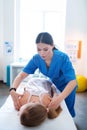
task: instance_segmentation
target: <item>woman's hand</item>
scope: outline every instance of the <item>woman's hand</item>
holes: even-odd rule
[[[13,100],[14,106],[16,110],[19,110],[21,106],[20,101],[19,103],[19,98],[20,98],[24,95],[16,93],[13,89],[10,93]]]
[[[60,105],[63,99],[62,98],[61,94],[58,95],[53,97],[48,107],[48,108],[57,109]]]
[[[40,98],[42,104],[46,107],[48,107],[48,106],[50,103],[52,99],[49,94],[42,94]]]

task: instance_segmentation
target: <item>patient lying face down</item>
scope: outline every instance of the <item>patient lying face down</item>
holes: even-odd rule
[[[37,80],[33,79],[35,80],[30,80],[26,85],[24,89],[24,92],[22,97],[19,97],[19,102],[20,100],[21,107],[19,111],[20,121],[22,125],[27,126],[37,126],[41,124],[47,117],[50,119],[56,118],[62,110],[62,109],[59,105],[58,108],[56,110],[49,108],[48,107],[48,106],[50,103],[53,97],[58,96],[58,94],[55,87],[50,81],[44,80],[44,83],[41,79]],[[37,81],[42,83],[38,84],[42,86],[38,86]]]

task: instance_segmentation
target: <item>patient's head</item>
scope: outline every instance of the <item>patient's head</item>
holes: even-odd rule
[[[23,105],[20,110],[20,121],[22,125],[27,126],[31,126],[29,127],[36,126],[37,126],[41,124],[47,117],[51,119],[56,118],[58,116],[62,109],[60,108],[62,107],[59,107],[55,110],[49,109],[49,111],[47,111],[47,108],[42,105],[38,103],[30,103]]]
[[[45,107],[38,103],[31,103],[24,105],[20,110],[20,120],[22,125],[27,126],[36,126],[40,124],[46,119],[47,115],[47,111]]]

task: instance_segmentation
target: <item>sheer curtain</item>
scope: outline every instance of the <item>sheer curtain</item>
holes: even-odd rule
[[[18,51],[16,57],[21,58],[24,60],[26,60],[32,57],[32,55],[36,53],[36,48],[35,41],[37,34],[44,31],[48,32],[53,36],[54,42],[57,47],[62,50],[64,49],[64,43],[65,29],[65,25],[66,7],[66,0],[32,0],[20,0],[19,16],[18,19],[19,26],[16,30],[17,34],[19,32],[18,36],[19,36],[18,40],[19,38],[18,46],[16,41],[15,46],[15,52]],[[17,18],[17,13],[15,14],[16,18]],[[16,36],[15,38],[17,39]],[[17,7],[17,4],[16,5]]]

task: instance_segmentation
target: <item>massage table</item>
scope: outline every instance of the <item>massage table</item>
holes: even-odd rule
[[[62,111],[57,118],[53,119],[49,119],[47,118],[41,125],[34,127],[26,127],[20,124],[19,115],[18,116],[18,111],[15,110],[14,107],[12,99],[10,95],[9,95],[2,107],[0,109],[0,130],[77,130],[76,126],[75,125],[74,121],[69,112],[65,103],[65,101],[64,101],[61,103]],[[20,86],[17,91],[20,93],[23,91],[23,87],[20,88]]]

